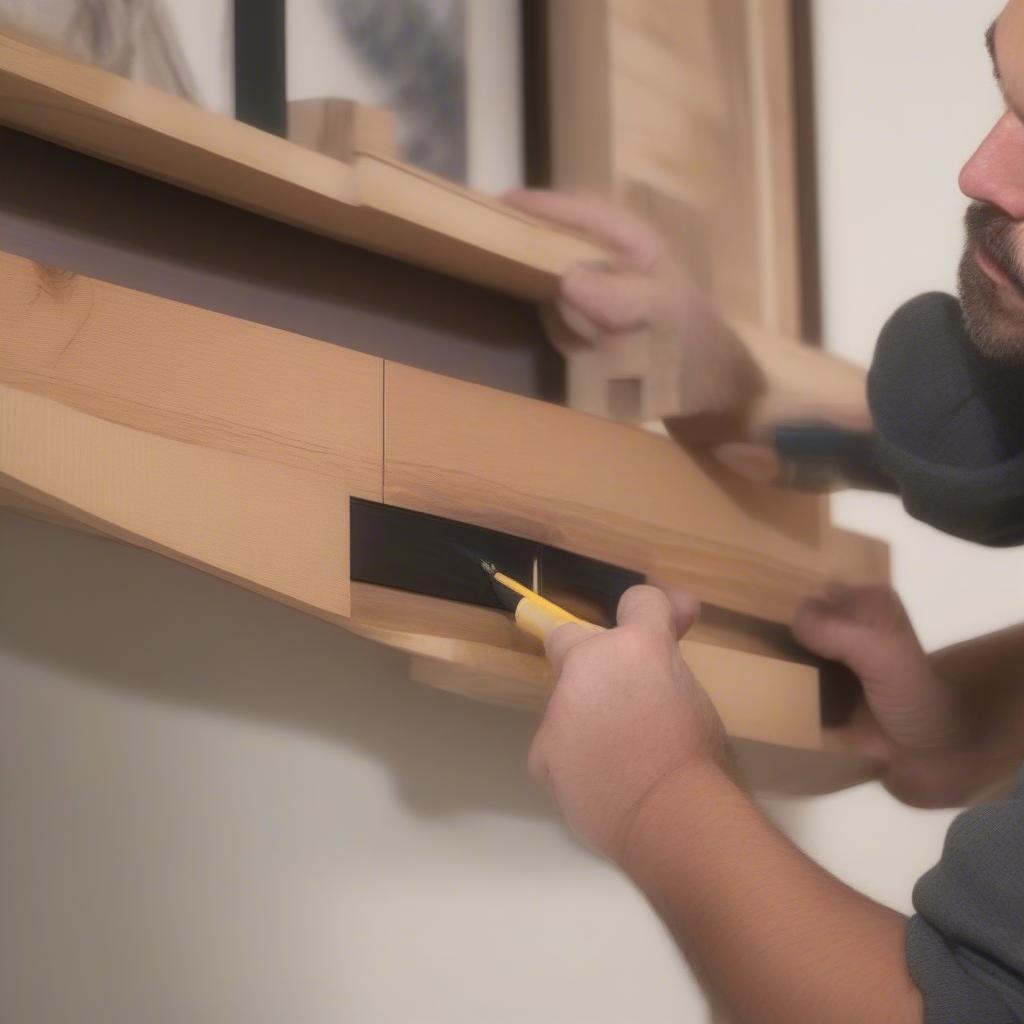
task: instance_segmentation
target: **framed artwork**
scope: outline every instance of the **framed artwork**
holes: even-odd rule
[[[519,0],[291,0],[287,4],[287,99],[341,97],[393,110],[396,120],[400,158],[452,180],[493,192],[523,183],[521,14]]]
[[[220,113],[233,115],[277,134],[287,134],[287,104],[290,100],[338,98],[389,108],[395,115],[398,155],[404,160],[450,179],[494,191],[522,183],[520,0],[226,0],[0,0],[0,30],[23,36],[85,62],[155,86]]]

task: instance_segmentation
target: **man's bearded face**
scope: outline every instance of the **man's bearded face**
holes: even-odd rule
[[[986,355],[1008,362],[1024,362],[1024,226],[1010,218],[996,207],[984,202],[973,202],[965,216],[966,242],[959,269],[959,289],[966,325],[972,340]]]

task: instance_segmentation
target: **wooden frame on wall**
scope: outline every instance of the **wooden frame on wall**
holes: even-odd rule
[[[692,0],[672,5],[653,0],[523,0],[524,64],[528,180],[532,185],[607,195],[655,222],[684,266],[733,322],[780,339],[818,341],[820,328],[809,0]],[[620,370],[602,354],[576,357],[569,370],[569,400],[572,405],[609,416],[613,411],[605,385]],[[640,401],[637,417],[661,415],[661,409]],[[666,361],[653,356],[646,362],[662,372]],[[658,343],[638,336],[637,348]]]

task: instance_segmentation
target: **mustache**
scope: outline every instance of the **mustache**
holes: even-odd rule
[[[968,248],[980,247],[1020,290],[1024,293],[1024,268],[1018,258],[1015,243],[1016,232],[1021,225],[991,204],[975,201],[970,204],[965,215],[965,222]]]

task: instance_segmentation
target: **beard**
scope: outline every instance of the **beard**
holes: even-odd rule
[[[986,356],[1007,363],[1024,364],[1024,268],[1017,254],[1017,235],[1021,225],[989,203],[973,202],[965,214],[966,242],[959,266],[958,284],[965,325],[974,345]],[[1005,294],[1008,285],[998,285],[978,265],[975,254],[979,249],[1004,273],[1017,293],[1016,301]]]

